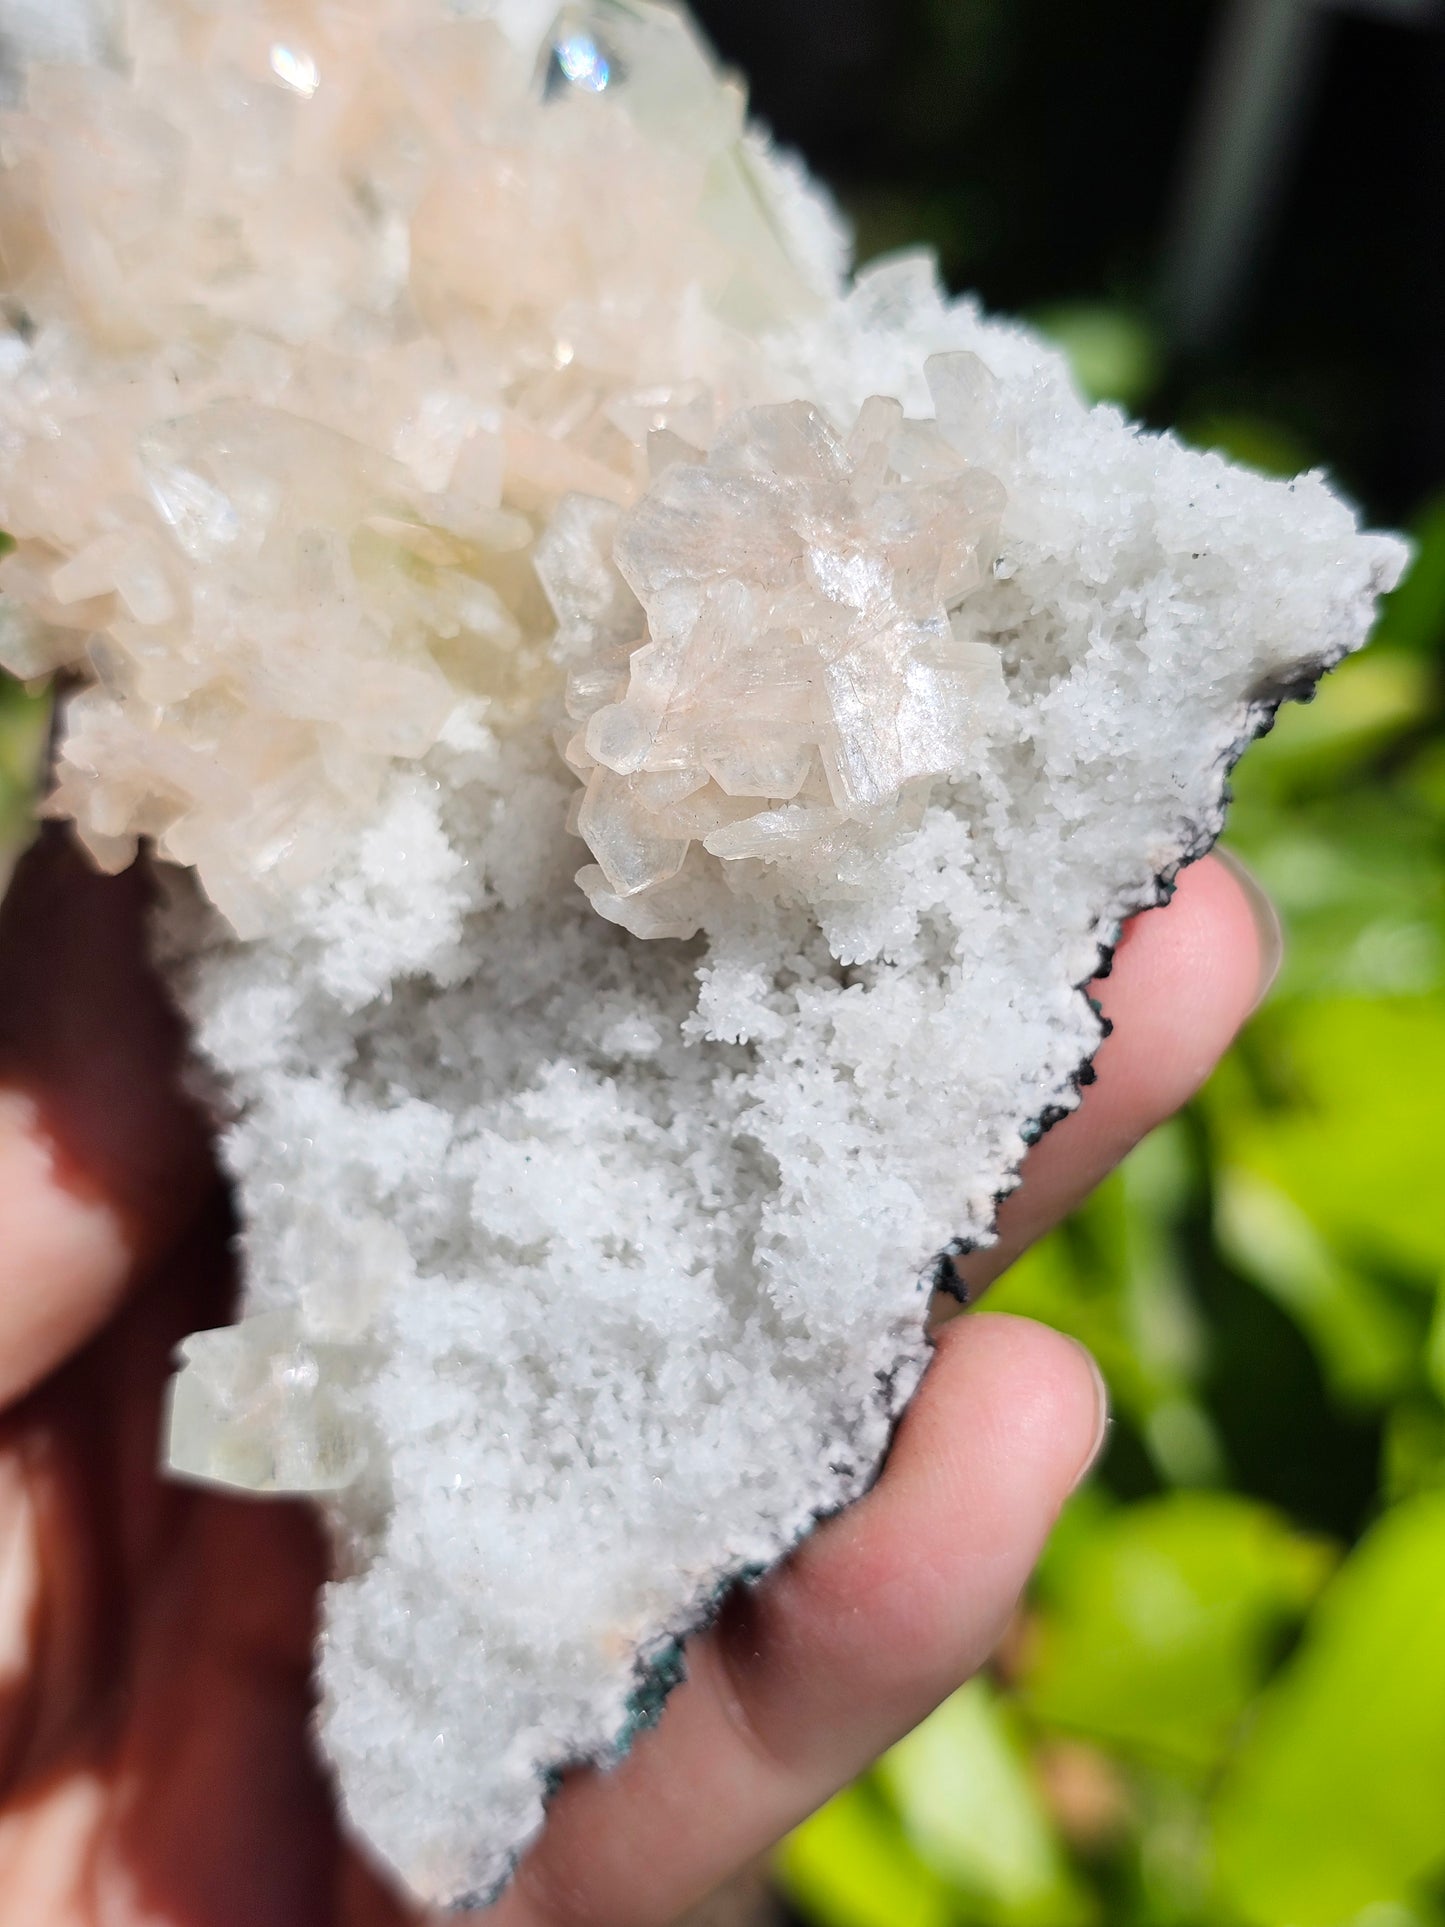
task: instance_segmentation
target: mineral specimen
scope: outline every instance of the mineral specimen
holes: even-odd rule
[[[839,222],[795,166],[772,153],[682,15],[648,0],[590,0],[552,21],[529,0],[131,0],[122,31],[73,41],[111,65],[38,66],[0,134],[0,521],[18,545],[0,567],[0,656],[22,676],[73,670],[52,802],[108,867],[147,841],[175,867],[157,942],[214,1076],[246,1231],[247,1318],[189,1341],[172,1405],[171,1458],[190,1475],[319,1496],[337,1548],[320,1655],[321,1733],[353,1825],[429,1901],[492,1892],[538,1827],[559,1765],[614,1758],[672,1668],[676,1638],[869,1483],[929,1355],[923,1319],[941,1255],[983,1242],[1037,1130],[1073,1103],[1101,1029],[1083,990],[1121,927],[1218,833],[1230,762],[1276,709],[1362,640],[1404,551],[1358,527],[1317,476],[1272,483],[1085,407],[1047,346],[942,295],[923,255],[880,262],[849,283]]]

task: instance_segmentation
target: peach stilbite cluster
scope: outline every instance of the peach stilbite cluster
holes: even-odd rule
[[[994,562],[1003,497],[998,481],[966,463],[939,422],[907,421],[897,400],[872,397],[844,438],[806,402],[745,411],[726,426],[705,455],[671,433],[652,444],[661,473],[639,505],[621,517],[610,545],[576,541],[574,523],[599,513],[579,503],[544,542],[539,564],[562,621],[556,652],[570,667],[565,701],[578,730],[564,752],[586,784],[576,823],[598,862],[578,877],[597,910],[642,937],[691,937],[701,925],[713,857],[741,893],[835,896],[859,886],[872,858],[921,813],[931,782],[957,767],[1002,681],[998,649],[972,636],[966,603]],[[575,582],[568,571],[591,552],[592,570]],[[602,597],[610,619],[600,625],[586,613]],[[627,589],[640,605],[629,620]]]
[[[816,308],[837,282],[825,230],[811,262],[785,249],[788,209],[802,192],[744,127],[742,91],[725,85],[683,19],[663,7],[603,4],[608,48],[627,98],[568,81],[557,60],[591,40],[564,22],[543,58],[509,20],[453,18],[431,0],[298,0],[247,7],[144,0],[131,9],[128,71],[40,67],[0,138],[0,288],[13,323],[0,390],[0,524],[19,545],[0,569],[7,618],[0,663],[27,678],[79,664],[92,685],[71,704],[52,809],[73,818],[101,864],[123,867],[144,835],[175,862],[193,866],[238,933],[259,934],[284,896],[326,871],[338,838],[373,813],[391,760],[422,758],[459,702],[482,698],[502,726],[533,715],[554,682],[544,660],[549,619],[529,558],[544,518],[569,490],[627,504],[647,480],[647,436],[676,418],[693,433],[750,393],[745,328]]]

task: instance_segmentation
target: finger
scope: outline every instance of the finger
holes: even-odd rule
[[[975,1316],[948,1328],[875,1491],[828,1524],[760,1588],[737,1595],[716,1626],[688,1648],[688,1681],[671,1697],[657,1732],[644,1736],[620,1769],[572,1779],[556,1799],[546,1832],[488,1921],[509,1927],[661,1927],[840,1788],[975,1670],[997,1642],[1065,1497],[1095,1454],[1103,1429],[1102,1391],[1092,1361],[1071,1341],[1025,1321]]]
[[[140,870],[112,879],[97,874],[63,831],[49,830],[20,864],[0,912],[0,1405],[24,1393],[105,1321],[138,1264],[150,1260],[184,1227],[209,1186],[211,1166],[199,1117],[178,1089],[183,1031],[147,964],[144,937],[149,887]]]
[[[158,1398],[176,1342],[196,1318],[218,1323],[227,1306],[224,1223],[205,1217],[101,1335],[0,1421],[0,1617],[0,1923],[162,1922],[198,1927],[251,1927],[260,1921],[304,1921],[313,1927],[402,1927],[403,1913],[343,1914],[338,1896],[342,1860],[325,1778],[307,1742],[316,1599],[326,1560],[318,1521],[301,1504],[262,1503],[169,1484],[156,1475]]]
[[[0,1793],[50,1774],[56,1759],[97,1714],[108,1719],[125,1707],[118,1683],[128,1671],[131,1642],[146,1619],[132,1604],[148,1595],[154,1575],[172,1565],[174,1549],[196,1511],[195,1494],[158,1476],[159,1403],[177,1341],[194,1326],[222,1323],[233,1295],[226,1245],[231,1220],[218,1203],[131,1297],[101,1337],[69,1359],[31,1395],[0,1415],[0,1562],[7,1574],[0,1598]],[[263,1591],[268,1601],[284,1590],[273,1573]]]
[[[1027,1158],[1022,1182],[1000,1211],[998,1244],[956,1263],[970,1292],[977,1292],[1002,1273],[1026,1247],[1064,1218],[1148,1132],[1179,1109],[1200,1088],[1264,994],[1277,971],[1283,949],[1278,920],[1261,888],[1235,860],[1217,853],[1184,871],[1169,905],[1140,915],[1127,925],[1110,974],[1093,991],[1114,1028],[1096,1056],[1096,1081],[1085,1091],[1080,1109],[1059,1123]]]

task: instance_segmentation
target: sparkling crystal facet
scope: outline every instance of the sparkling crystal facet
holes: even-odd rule
[[[270,66],[277,79],[294,93],[308,99],[314,96],[320,83],[320,75],[316,59],[304,51],[278,42],[270,49]]]
[[[564,32],[551,49],[548,78],[548,90],[555,93],[569,86],[588,93],[603,93],[617,77],[615,57],[609,57],[595,36],[579,28]]]

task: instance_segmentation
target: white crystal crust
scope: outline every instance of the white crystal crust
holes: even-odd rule
[[[1101,1030],[1083,990],[1121,926],[1218,833],[1229,764],[1276,706],[1361,642],[1404,549],[1367,533],[1318,476],[1270,482],[1082,404],[1048,346],[941,294],[925,256],[900,256],[841,284],[833,217],[765,147],[678,14],[634,0],[567,10],[568,62],[589,84],[559,89],[535,7],[477,21],[429,0],[260,8],[132,0],[127,73],[40,72],[5,142],[0,238],[15,335],[0,386],[0,524],[15,535],[0,653],[23,674],[78,665],[56,800],[103,862],[126,862],[141,835],[196,872],[212,906],[177,871],[160,941],[231,1115],[223,1146],[245,1219],[247,1321],[191,1341],[173,1404],[173,1456],[189,1475],[321,1495],[338,1547],[320,1657],[322,1738],[352,1824],[427,1902],[492,1893],[539,1826],[559,1766],[615,1757],[676,1637],[869,1484],[929,1355],[923,1325],[939,1253],[984,1242],[1038,1125],[1072,1106]]]

